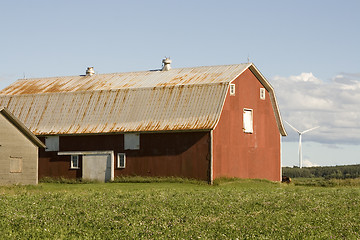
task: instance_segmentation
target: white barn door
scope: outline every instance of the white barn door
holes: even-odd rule
[[[107,181],[111,180],[111,155],[109,154],[95,154],[93,155],[85,155],[83,156],[82,167],[82,177],[83,179],[96,180],[103,182],[107,182]]]
[[[251,109],[244,109],[243,112],[243,129],[245,133],[253,133],[253,110]]]

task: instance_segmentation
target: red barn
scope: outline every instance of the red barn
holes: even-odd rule
[[[252,63],[232,65],[171,69],[170,62],[166,58],[163,69],[150,71],[107,74],[94,74],[93,68],[88,68],[86,75],[66,77],[56,77],[36,79],[20,79],[0,92],[0,106],[5,106],[39,138],[46,144],[47,149],[39,149],[39,177],[59,177],[97,179],[101,181],[107,181],[123,175],[160,176],[175,176],[205,180],[210,182],[221,177],[256,178],[281,181],[281,137],[286,135],[273,89],[269,83]]]

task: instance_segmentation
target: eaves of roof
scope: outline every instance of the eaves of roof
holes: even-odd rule
[[[45,148],[46,147],[45,144],[40,141],[28,128],[13,115],[10,111],[3,107],[0,107],[0,113],[11,123],[36,146],[39,147]]]

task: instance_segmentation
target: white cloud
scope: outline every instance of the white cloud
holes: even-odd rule
[[[303,161],[303,167],[315,167],[320,165],[313,163],[309,160],[307,159],[306,159],[304,160]]]
[[[317,126],[321,127],[305,135],[303,139],[322,143],[333,144],[360,144],[360,74],[352,74],[342,73],[334,77],[332,81],[326,82],[317,78],[311,73],[301,73],[300,75],[287,77],[276,76],[269,80],[274,87],[283,119],[287,121],[301,131]],[[289,136],[283,140],[287,141],[298,141],[298,135],[290,128],[286,126]]]
[[[311,73],[301,73],[300,75],[296,76],[291,76],[288,78],[292,81],[299,82],[311,82],[317,84],[315,83],[319,84],[322,82],[317,78],[310,72]]]

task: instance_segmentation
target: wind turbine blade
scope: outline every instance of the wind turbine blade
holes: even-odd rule
[[[302,134],[316,129],[320,127],[321,126],[317,126],[317,127],[312,128],[304,131],[300,133]]]
[[[290,127],[298,133],[301,134],[301,132],[294,127],[289,123],[286,121],[285,121]]]

